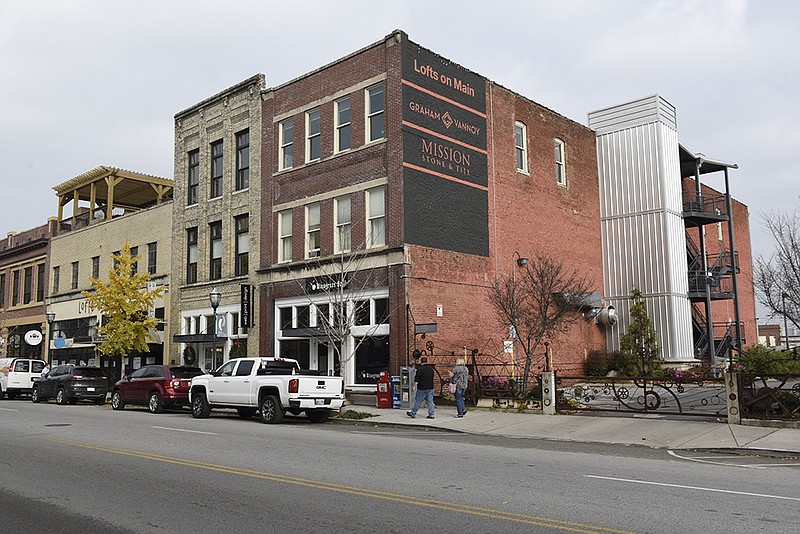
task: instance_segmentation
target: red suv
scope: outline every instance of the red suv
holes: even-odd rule
[[[165,408],[188,405],[188,394],[192,377],[205,373],[200,368],[194,367],[159,365],[150,365],[142,367],[115,383],[112,389],[111,402],[113,410],[122,410],[126,404],[133,404],[146,405],[151,413],[161,413]]]

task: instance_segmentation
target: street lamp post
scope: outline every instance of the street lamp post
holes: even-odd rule
[[[789,295],[783,291],[782,296],[782,304],[784,320],[784,328],[786,351],[790,350],[789,344],[788,321],[786,313],[786,299]]]
[[[47,360],[48,364],[52,367],[51,349],[51,345],[53,328],[53,324],[56,316],[55,312],[47,311],[45,315],[48,324],[47,341]]]
[[[221,295],[217,288],[215,288],[209,293],[209,298],[213,312],[213,322],[214,324],[212,332],[212,370],[215,370],[217,366],[216,361],[217,353],[216,341],[217,333],[217,309],[221,300]]]

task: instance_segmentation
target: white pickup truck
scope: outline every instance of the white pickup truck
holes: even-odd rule
[[[312,422],[323,422],[328,420],[332,410],[339,410],[345,402],[343,377],[315,375],[305,371],[302,375],[297,360],[266,357],[233,359],[227,362],[215,371],[192,378],[189,400],[193,417],[204,418],[209,416],[213,408],[235,408],[241,417],[248,418],[259,412],[263,423],[279,423],[287,412],[297,416],[303,412]]]

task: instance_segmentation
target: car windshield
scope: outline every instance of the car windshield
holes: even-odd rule
[[[75,368],[72,373],[74,375],[79,375],[84,377],[101,378],[105,378],[105,374],[103,372],[100,368]]]
[[[190,378],[204,374],[200,368],[172,368],[171,373],[173,378]]]

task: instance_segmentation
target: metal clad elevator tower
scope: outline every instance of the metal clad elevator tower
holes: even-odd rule
[[[660,96],[653,96],[588,113],[588,126],[596,131],[598,164],[605,300],[619,311],[620,327],[609,331],[608,350],[619,349],[620,335],[627,332],[630,320],[630,293],[637,286],[646,299],[648,314],[653,321],[664,361],[685,361],[694,359],[688,280],[685,228],[682,212],[682,194],[677,127],[675,108]]]

